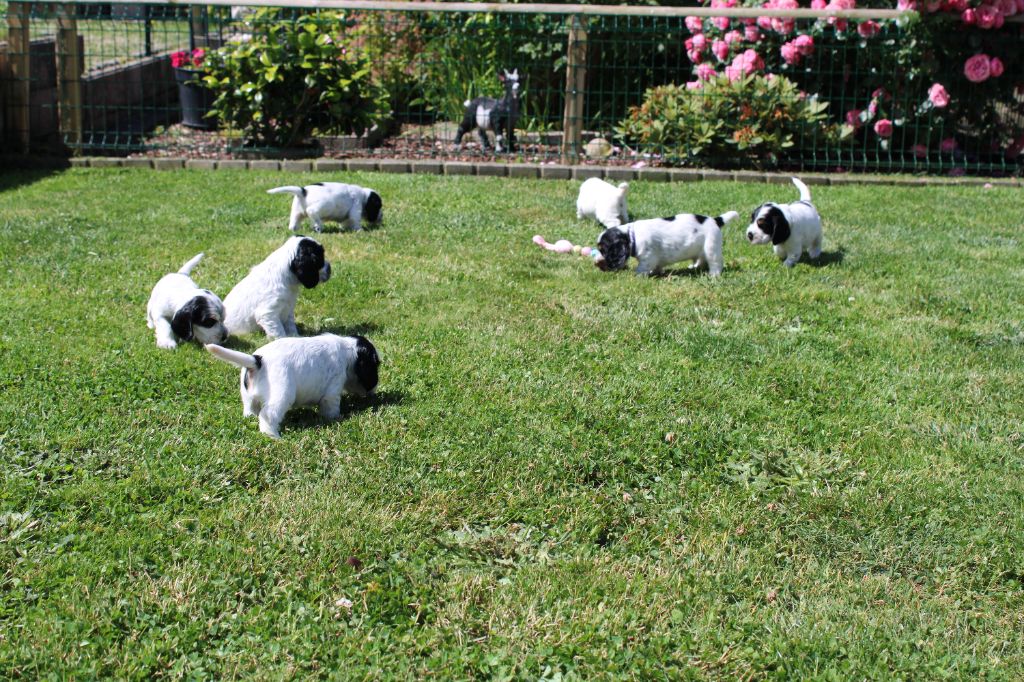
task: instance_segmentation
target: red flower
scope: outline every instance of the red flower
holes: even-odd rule
[[[988,79],[991,74],[990,58],[984,54],[977,54],[966,60],[963,71],[968,80],[974,83],[979,83]]]
[[[887,138],[891,137],[893,130],[892,122],[888,119],[881,119],[874,124],[874,132],[880,136],[880,137]]]

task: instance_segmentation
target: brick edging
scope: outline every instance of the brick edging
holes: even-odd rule
[[[455,175],[576,180],[598,177],[614,182],[637,180],[659,182],[731,181],[766,184],[786,184],[793,175],[797,175],[809,185],[980,186],[987,184],[1006,187],[1024,187],[1024,179],[1011,177],[993,178],[966,176],[955,177],[814,173],[774,173],[755,171],[723,171],[710,169],[670,168],[653,167],[636,169],[622,166],[611,166],[477,162],[425,160],[377,159],[372,158],[295,160],[232,160],[161,158],[74,157],[68,160],[61,159],[57,167],[88,168],[149,168],[159,170],[262,170],[294,172],[379,172],[409,174]],[[25,167],[46,168],[45,158],[28,161]],[[0,161],[14,160],[9,157]]]

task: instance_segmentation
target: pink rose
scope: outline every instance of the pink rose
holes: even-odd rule
[[[749,49],[735,56],[731,65],[725,68],[726,74],[730,81],[734,81],[744,76],[750,75],[757,71],[763,70],[764,66],[764,61],[754,50]]]
[[[730,23],[730,19],[727,17],[715,17],[711,19],[711,23],[720,30],[725,31],[729,29]]]
[[[996,0],[995,4],[1001,14],[1005,17],[1013,16],[1018,13],[1016,0]]]
[[[979,28],[986,29],[991,29],[996,25],[997,19],[1000,15],[997,9],[990,5],[981,5],[976,10],[976,24]]]
[[[990,76],[996,78],[1000,76],[1004,73],[1004,66],[1000,59],[996,57],[992,57],[990,61]]]
[[[950,0],[947,4],[947,9],[952,12],[960,13],[967,9],[969,5],[967,0]]]
[[[781,55],[786,64],[793,65],[798,64],[801,58],[801,55],[794,42],[790,41],[783,44],[780,49]]]
[[[865,38],[869,38],[875,36],[880,30],[880,24],[872,20],[868,20],[860,23],[857,28],[859,35]]]
[[[793,19],[781,17],[776,17],[771,19],[771,28],[778,33],[782,35],[788,35],[794,32],[795,28],[795,20]]]
[[[697,50],[704,50],[707,45],[707,38],[705,34],[701,33],[697,33],[690,39],[692,42],[692,49]]]
[[[729,50],[728,44],[723,40],[715,39],[712,44],[711,50],[718,60],[723,62],[728,58]]]
[[[744,35],[738,31],[734,30],[725,34],[724,38],[725,42],[729,45],[743,41]]]
[[[756,25],[760,28],[766,30],[772,30],[772,17],[758,17],[756,21]]]
[[[811,0],[811,9],[818,10],[822,10],[826,8],[827,4],[826,0]]]
[[[978,54],[969,58],[965,62],[963,71],[967,79],[974,83],[979,83],[988,79],[991,74],[990,60],[988,56],[983,54]]]
[[[962,12],[961,17],[962,22],[967,25],[972,25],[976,24],[977,20],[976,11],[972,8],[968,8]]]
[[[179,51],[171,54],[170,58],[173,68],[180,68],[188,63],[188,53],[184,51]]]
[[[947,138],[940,141],[940,151],[943,153],[951,153],[955,151],[958,147],[957,141],[953,138]]]
[[[714,67],[709,64],[706,63],[698,65],[696,73],[699,80],[704,81],[709,80],[716,75],[716,71]]]
[[[878,88],[872,93],[871,97],[872,99],[882,101],[886,100],[889,96],[887,91],[883,88]]]
[[[928,154],[928,149],[926,146],[918,144],[911,147],[911,150],[915,158],[922,159],[926,158]]]
[[[863,111],[854,109],[847,112],[846,111],[845,118],[846,123],[855,129],[859,129],[862,125],[860,117]]]
[[[928,90],[928,98],[935,108],[943,108],[948,106],[950,99],[949,95],[944,86],[938,83],[934,83]]]
[[[698,90],[702,88],[703,84],[700,80],[694,81],[686,82],[685,86],[687,90]]]
[[[916,11],[917,7],[917,0],[897,0],[897,9],[901,11]]]
[[[700,64],[704,61],[704,57],[703,52],[691,49],[687,51],[687,55],[691,62],[695,64]]]
[[[761,30],[755,25],[747,25],[744,30],[744,38],[750,42],[759,42],[762,38]]]
[[[873,118],[877,113],[878,109],[878,105],[877,100],[872,100],[869,105],[867,110],[870,118]]]
[[[703,30],[703,22],[700,17],[688,16],[685,20],[685,24],[692,34],[701,33]]]
[[[891,137],[893,130],[892,122],[888,119],[881,119],[874,124],[874,132],[881,137],[886,138]]]
[[[810,56],[814,51],[814,41],[812,36],[808,35],[800,35],[792,42],[802,56]]]

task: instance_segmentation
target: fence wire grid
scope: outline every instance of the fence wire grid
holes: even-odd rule
[[[743,71],[743,44],[731,46],[720,61],[709,51],[701,67],[693,59],[692,31],[685,16],[344,9],[148,4],[11,2],[6,9],[6,43],[0,46],[0,72],[5,94],[0,120],[4,152],[223,158],[282,155],[689,166],[745,168],[1021,175],[1021,159],[1006,152],[1006,141],[971,120],[941,117],[921,98],[922,84],[905,88],[909,74],[894,57],[908,36],[902,21],[881,21],[869,40],[856,31],[816,31],[814,48],[793,62],[781,59]],[[501,102],[513,73],[518,77],[518,95],[491,115],[487,148],[472,130],[456,145],[469,100],[483,96]],[[1024,106],[1019,98],[989,107],[1005,129],[1024,131]],[[875,133],[881,113],[866,115],[872,107],[905,113],[887,137]],[[998,38],[1018,52],[1024,43],[1018,29]],[[791,18],[799,33],[823,19]],[[740,34],[757,25],[734,16],[732,27]],[[512,118],[513,141],[501,136],[501,120]],[[697,69],[716,72],[702,81]],[[727,78],[730,66],[743,72]]]

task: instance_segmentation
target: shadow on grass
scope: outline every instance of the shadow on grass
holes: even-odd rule
[[[29,185],[61,172],[70,167],[70,163],[65,159],[59,159],[53,162],[52,166],[36,168],[25,166],[18,167],[17,162],[7,165],[8,157],[0,159],[0,168],[4,168],[0,173],[0,192],[11,190],[23,185]],[[62,163],[67,165],[60,165]]]
[[[375,412],[386,406],[399,405],[405,403],[405,394],[399,391],[383,391],[364,398],[352,396],[346,394],[342,398],[340,415],[336,421],[347,419],[351,415],[357,414],[365,411]],[[292,429],[299,429],[320,428],[334,422],[322,419],[316,406],[306,406],[290,410],[282,426]]]
[[[819,255],[817,259],[810,259],[806,253],[803,254],[800,262],[817,268],[828,267],[841,264],[845,258],[845,250],[841,247],[832,251],[824,251]]]
[[[350,325],[338,325],[326,326],[314,331],[314,330],[299,326],[301,335],[311,335],[329,333],[341,336],[366,336],[378,330],[378,324],[371,322],[362,322]]]

